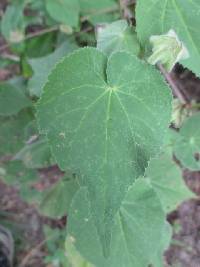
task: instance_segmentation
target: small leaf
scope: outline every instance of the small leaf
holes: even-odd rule
[[[124,20],[120,20],[107,25],[104,27],[100,27],[97,33],[97,48],[104,52],[107,56],[114,52],[119,51],[124,51],[129,52],[132,54],[138,55],[140,51],[140,47],[138,42],[137,39],[136,33],[134,31],[133,27],[128,26],[128,23]]]
[[[63,43],[60,47],[51,54],[47,56],[40,58],[34,59],[30,59],[29,62],[32,68],[34,73],[33,77],[29,80],[28,86],[29,88],[30,94],[38,97],[42,94],[43,87],[47,81],[48,76],[55,65],[65,56],[77,48],[76,44],[75,44],[69,41]]]
[[[17,43],[23,40],[24,36],[25,24],[23,12],[24,6],[23,2],[19,4],[15,4],[7,6],[5,14],[3,16],[1,24],[1,31],[6,40],[10,42]]]
[[[180,160],[184,167],[195,171],[196,170],[200,170],[200,131],[199,127],[200,123],[200,113],[197,113],[185,121],[182,126],[177,137],[176,144],[175,142],[174,148],[174,152],[179,161]]]
[[[11,155],[17,152],[23,146],[24,146],[25,141],[24,134],[24,129],[29,122],[33,119],[31,115],[27,112],[20,112],[17,116],[13,117],[5,118],[0,117],[0,125],[1,123],[0,132],[0,156]]]
[[[152,186],[155,190],[159,197],[164,209],[167,214],[175,209],[176,209],[179,204],[183,201],[190,198],[194,197],[194,195],[187,187],[183,179],[181,170],[173,160],[172,158],[172,154],[168,152],[165,152],[158,158],[151,160],[149,165],[146,171],[146,175],[148,178]]]
[[[24,164],[27,168],[36,169],[49,167],[55,164],[55,161],[54,161],[52,156],[46,139],[44,136],[40,136],[39,139],[32,143],[28,144],[27,144],[15,155],[14,159],[23,161]]]
[[[31,101],[27,98],[22,90],[19,90],[22,88],[17,88],[13,86],[10,84],[2,83],[4,84],[0,84],[0,115],[3,116],[9,116],[17,114],[18,112],[27,107],[29,107],[32,105]]]
[[[50,16],[55,20],[63,24],[70,25],[68,26],[76,27],[78,26],[79,18],[79,13],[80,9],[79,4],[79,0],[45,0],[46,2],[46,8]]]
[[[81,14],[84,17],[94,25],[101,23],[105,23],[114,21],[115,20],[119,19],[120,15],[119,14],[119,7],[116,2],[115,0],[103,0],[99,1],[84,0],[80,0]],[[107,12],[107,11],[111,11],[112,12]]]
[[[114,217],[129,187],[139,176],[143,174],[150,158],[158,153],[163,142],[171,115],[171,94],[166,84],[158,72],[148,64],[125,52],[120,52],[112,54],[108,61],[104,54],[95,48],[85,48],[77,51],[58,64],[49,77],[49,81],[46,85],[41,99],[37,107],[38,113],[38,121],[41,133],[47,134],[53,154],[61,169],[65,170],[69,169],[80,176],[80,183],[88,187],[92,210],[99,236],[105,250],[109,251],[111,232]]]
[[[4,174],[2,171],[0,174],[0,179],[1,179],[7,184],[18,187],[19,189],[24,186],[25,187],[27,187],[37,181],[38,177],[38,175],[36,171],[34,170],[29,171],[29,170],[25,168],[23,164],[19,161],[18,161],[13,160],[8,162],[9,163],[1,164],[1,169],[4,169]]]
[[[45,192],[43,192],[43,197],[42,201],[40,205],[40,210],[44,215],[55,218],[58,218],[63,216],[66,215],[69,210],[69,207],[71,203],[71,201],[74,195],[79,188],[79,185],[76,178],[69,178],[65,176],[64,176],[61,180],[56,183],[53,187],[49,189]]]
[[[158,63],[162,63],[166,70],[169,72],[172,70],[176,63],[183,59],[189,58],[189,54],[186,48],[182,42],[181,42],[176,34],[173,30],[170,30],[167,34],[161,35],[152,36],[150,37],[150,41],[153,47],[153,54],[148,58],[148,62],[153,65],[157,64]]]
[[[4,169],[4,173],[0,172],[0,179],[4,181],[6,184],[11,185],[15,187],[19,190],[20,195],[23,200],[31,203],[31,204],[40,202],[40,192],[36,191],[32,186],[34,183],[38,181],[39,177],[38,173],[34,170],[30,170],[25,168],[23,164],[19,161],[11,161],[9,162],[4,164],[0,164],[0,169]]]
[[[165,216],[158,198],[155,192],[144,179],[138,179],[130,188],[125,198],[120,207],[120,209],[115,218],[114,228],[112,233],[111,254],[109,258],[105,259],[102,253],[101,245],[99,239],[92,216],[90,211],[91,207],[87,197],[87,191],[83,188],[77,193],[73,199],[68,219],[68,224],[67,228],[69,237],[74,241],[74,244],[80,253],[97,267],[123,267],[121,266],[130,267],[136,266],[141,267],[148,266],[154,255],[160,251],[160,240],[166,227],[165,222]]]

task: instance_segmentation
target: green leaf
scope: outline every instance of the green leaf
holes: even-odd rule
[[[137,39],[136,33],[135,33],[133,28],[128,25],[127,21],[123,20],[119,20],[99,29],[97,37],[97,48],[104,52],[107,56],[117,51],[124,51],[129,52],[132,54],[138,55],[140,51],[140,47],[138,42]]]
[[[79,13],[80,9],[79,4],[79,0],[45,0],[46,6],[46,8],[49,14],[54,20],[59,22],[73,27],[77,27],[78,26],[79,18]]]
[[[111,230],[113,223],[113,219],[129,187],[137,177],[142,176],[150,158],[157,154],[165,136],[166,130],[170,120],[171,106],[171,96],[170,91],[157,70],[133,56],[124,52],[115,53],[107,60],[103,53],[93,48],[85,48],[77,51],[58,64],[49,77],[49,81],[46,85],[41,99],[37,107],[38,111],[38,121],[41,132],[47,134],[53,154],[61,169],[65,170],[69,169],[80,175],[80,183],[88,187],[92,209],[92,213],[100,238],[105,250],[109,251]]]
[[[10,161],[10,162],[3,164],[0,163],[0,179],[2,180],[7,184],[16,187],[19,191],[20,195],[23,200],[32,203],[30,204],[37,203],[40,201],[40,194],[42,194],[32,187],[33,184],[38,181],[39,176],[37,172],[34,170],[26,169],[22,163],[23,162],[17,161]]]
[[[81,13],[85,19],[86,17],[91,23],[95,25],[96,24],[108,22],[111,22],[119,18],[119,7],[115,1],[116,0],[100,0],[102,1],[96,0],[92,0],[94,1],[88,0],[78,0],[80,1]]]
[[[0,167],[1,167],[0,178],[1,179],[6,183],[13,186],[20,188],[24,186],[26,187],[31,185],[32,184],[37,181],[38,177],[36,171],[32,170],[31,171],[25,168],[23,164],[19,161],[17,161],[13,160],[15,161],[10,161],[6,164],[1,164]]]
[[[55,48],[56,36],[56,32],[51,32],[41,36],[37,36],[33,38],[28,39],[25,43],[26,45],[26,50],[25,52],[27,57],[32,59],[33,58],[39,58],[44,57],[53,52],[54,46]]]
[[[27,98],[21,88],[17,88],[13,86],[10,84],[2,83],[4,84],[0,84],[0,115],[3,116],[8,116],[17,114],[19,111],[23,109],[32,105],[31,101]]]
[[[86,261],[79,253],[76,249],[73,243],[73,239],[72,241],[68,236],[65,243],[66,256],[67,262],[68,260],[68,265],[65,266],[68,267],[95,267],[95,266]]]
[[[171,240],[172,234],[172,230],[171,226],[167,221],[163,230],[163,232],[160,239],[160,246],[158,252],[153,257],[151,261],[151,264],[156,267],[164,267],[163,261],[164,262],[165,260],[163,258],[163,252],[169,247]]]
[[[63,57],[71,52],[77,48],[77,46],[73,43],[69,41],[64,43],[53,53],[47,56],[40,58],[34,59],[30,59],[29,62],[33,70],[34,74],[32,78],[30,79],[28,84],[29,90],[31,95],[37,96],[39,97],[42,93],[43,87],[47,81],[49,73],[50,73],[53,68]]]
[[[1,123],[0,132],[0,145],[1,143],[0,150],[0,156],[11,155],[17,152],[24,144],[25,139],[24,136],[24,131],[23,131],[25,127],[32,119],[32,115],[31,115],[27,112],[20,112],[18,116],[8,117],[10,118],[4,118],[0,117],[0,125]]]
[[[143,46],[148,46],[149,40],[152,35],[157,35],[164,34],[170,30],[174,30],[177,34],[179,38],[184,44],[189,52],[190,56],[188,59],[180,61],[184,66],[192,70],[196,75],[200,76],[200,37],[198,29],[200,24],[200,18],[199,14],[200,10],[200,4],[199,0],[167,0],[163,1],[157,0],[137,0],[136,12],[137,30],[138,36]]]
[[[176,157],[180,160],[184,167],[195,171],[196,170],[200,170],[200,156],[199,158],[200,152],[200,127],[199,129],[200,121],[200,113],[197,113],[185,121],[182,126],[177,137],[174,147],[174,152]]]
[[[24,17],[23,13],[24,5],[23,3],[19,3],[21,4],[9,5],[6,9],[6,11],[3,16],[1,24],[1,31],[6,40],[12,43],[17,43],[23,40],[24,38],[24,34],[25,26]]]
[[[151,160],[149,165],[146,171],[146,175],[148,178],[153,188],[154,188],[158,195],[166,213],[168,213],[177,208],[178,205],[183,201],[190,198],[194,197],[194,195],[187,187],[182,177],[182,171],[172,159],[172,154],[168,152],[165,152],[157,158]]]
[[[55,218],[54,217],[58,218],[63,216],[66,215],[69,210],[70,205],[73,197],[77,190],[79,189],[79,185],[77,179],[73,177],[74,178],[69,178],[65,175],[61,180],[56,183],[53,187],[49,189],[45,192],[43,192],[43,197],[42,201],[40,205],[40,209],[41,213],[45,215],[51,217]]]
[[[28,168],[34,169],[44,168],[51,166],[55,164],[55,162],[51,154],[50,147],[49,149],[48,143],[45,137],[44,136],[40,136],[38,140],[32,143],[28,144],[27,144],[15,155],[14,159],[23,161],[24,165]]]
[[[114,229],[112,233],[111,250],[111,256],[106,260],[103,255],[100,242],[90,210],[91,210],[90,204],[87,197],[87,191],[83,188],[77,193],[72,202],[67,225],[68,234],[73,241],[74,239],[74,244],[80,253],[87,259],[98,267],[131,267],[135,266],[140,267],[146,267],[152,261],[152,257],[160,250],[160,237],[162,236],[165,226],[165,216],[158,198],[156,194],[144,179],[138,179],[130,188],[115,217]]]

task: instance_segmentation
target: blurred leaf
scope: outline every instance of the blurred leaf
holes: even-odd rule
[[[55,184],[55,185],[45,192],[43,192],[43,198],[42,202],[40,206],[40,210],[44,215],[55,218],[54,217],[58,218],[63,216],[67,214],[72,199],[74,195],[79,188],[79,185],[76,178],[72,177],[71,179],[65,176],[60,180]]]
[[[31,101],[26,97],[23,91],[9,84],[3,83],[5,84],[0,84],[0,115],[3,116],[8,116],[17,114],[19,111],[23,109],[32,105]]]
[[[176,142],[174,148],[174,152],[178,160],[180,160],[183,166],[187,168],[195,171],[196,170],[200,170],[200,117],[200,113],[197,113],[185,121],[182,126],[177,137]]]
[[[40,136],[38,140],[30,144],[26,144],[15,156],[14,158],[17,160],[21,160],[27,168],[35,169],[44,168],[54,165],[55,163],[51,154],[51,153],[47,140],[44,136]]]
[[[9,5],[6,10],[6,11],[3,16],[1,24],[1,29],[2,33],[6,40],[13,43],[17,43],[23,40],[24,36],[25,25],[23,11],[24,7],[24,3],[20,3],[22,4]]]
[[[0,117],[0,125],[1,123],[0,132],[0,157],[6,155],[11,155],[15,153],[24,146],[24,142],[25,140],[24,135],[24,131],[23,131],[25,127],[33,118],[33,116],[27,112],[21,112],[16,116],[10,117],[3,118],[5,117]]]
[[[14,160],[15,161],[10,161],[4,164],[1,164],[0,167],[1,167],[0,178],[6,183],[13,186],[20,188],[23,186],[29,186],[38,180],[38,175],[36,171],[32,170],[31,171],[25,168],[25,167],[22,162]],[[4,172],[2,171],[3,169],[4,171]]]
[[[56,33],[54,32],[50,32],[52,33],[49,33],[26,40],[26,56],[30,58],[38,58],[46,56],[51,53],[52,53],[55,43],[56,39]]]
[[[149,166],[146,170],[146,175],[150,182],[152,186],[158,195],[166,213],[170,212],[177,208],[178,205],[185,200],[194,197],[194,194],[189,190],[184,181],[182,177],[182,171],[172,159],[172,154],[168,151],[162,154],[157,158],[150,160]]]
[[[107,25],[104,26],[106,27],[100,27],[98,32],[97,33],[97,48],[101,50],[106,54],[109,55],[113,53],[113,52],[122,51],[130,52],[131,54],[138,55],[140,51],[140,46],[138,42],[136,34],[133,27],[128,26],[128,22],[124,20],[120,20]]]
[[[115,0],[103,0],[99,1],[83,0],[79,0],[80,2],[81,12],[82,16],[86,18],[88,20],[93,24],[95,25],[96,24],[110,22],[114,21],[114,20],[119,18],[119,7]]]
[[[40,202],[40,199],[41,193],[31,186],[36,182],[38,181],[39,177],[37,171],[28,169],[24,166],[22,162],[14,160],[15,161],[10,161],[6,163],[2,164],[1,162],[0,167],[0,179],[4,181],[7,184],[18,188],[19,192],[20,195],[23,200],[31,203],[31,204]]]
[[[45,57],[36,59],[30,59],[29,62],[32,68],[34,73],[32,78],[29,81],[28,85],[30,92],[31,95],[38,96],[38,97],[42,94],[43,87],[47,81],[47,78],[53,68],[58,62],[60,59],[76,49],[78,47],[72,42],[68,41],[64,43],[55,51],[55,52]]]
[[[78,26],[79,18],[79,9],[80,9],[78,0],[45,0],[46,6],[46,8],[50,16],[55,20],[63,24],[70,25],[68,26],[76,27]]]

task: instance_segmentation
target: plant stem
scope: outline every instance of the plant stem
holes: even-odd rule
[[[171,75],[166,71],[162,65],[163,64],[157,64],[157,66],[158,68],[165,78],[167,82],[170,86],[175,96],[179,99],[182,104],[187,104],[188,102],[184,95],[183,94],[180,90],[176,83],[173,79]]]
[[[128,20],[132,20],[133,18],[133,14],[129,7],[130,5],[135,3],[135,1],[131,1],[131,4],[129,0],[119,0],[120,6],[122,13],[122,17],[123,17]]]
[[[59,28],[59,26],[57,25],[49,28],[43,29],[39,31],[33,33],[27,34],[21,42],[35,37],[41,36],[47,33],[54,32],[52,31],[57,31]],[[10,43],[8,43],[0,47],[0,52],[1,52],[7,48],[11,47],[10,46]]]

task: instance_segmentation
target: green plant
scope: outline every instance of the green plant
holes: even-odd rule
[[[67,238],[84,258],[96,267],[132,267],[163,266],[162,255],[170,243],[171,229],[166,220],[166,214],[174,209],[185,199],[194,197],[182,180],[180,169],[173,160],[173,152],[184,167],[199,170],[199,147],[200,118],[199,112],[186,120],[179,133],[168,129],[171,123],[172,105],[171,84],[162,66],[169,72],[178,61],[200,77],[200,67],[199,62],[200,52],[198,27],[200,20],[199,16],[200,4],[197,0],[169,0],[165,1],[151,0],[138,0],[136,5],[132,3],[126,5],[121,1],[122,13],[135,11],[136,27],[124,20],[113,21],[120,17],[120,10],[116,0],[94,1],[49,1],[28,1],[19,5],[18,0],[5,11],[1,25],[2,32],[12,49],[22,62],[22,57],[32,70],[32,74],[22,65],[22,75],[29,78],[28,82],[24,79],[20,85],[8,83],[0,85],[0,116],[1,123],[0,140],[10,139],[13,143],[11,147],[7,146],[0,148],[0,155],[15,154],[14,160],[21,160],[27,169],[36,169],[50,166],[56,162],[62,171],[66,172],[63,178],[49,190],[43,194],[40,206],[41,213],[57,218],[67,214]],[[42,36],[36,36],[37,42],[32,41],[33,34],[25,38],[24,31],[29,19],[23,15],[24,8],[36,10],[44,22],[51,27],[49,32],[43,30]],[[92,33],[85,38],[81,37],[79,18],[81,22],[87,21],[91,24],[106,23],[97,25],[97,47],[79,47],[93,38]],[[9,183],[13,176],[9,172],[9,166],[3,161],[0,171],[0,176]],[[40,38],[47,40],[43,54],[38,59],[33,56],[35,48],[41,51],[44,44]],[[9,17],[16,4],[18,19],[12,22]],[[12,130],[13,124],[18,140],[7,134],[8,128]],[[22,146],[23,141],[31,137],[37,137]],[[89,266],[85,262],[81,257],[79,266]],[[52,51],[52,39],[57,45],[57,49]],[[30,100],[31,96],[36,105],[33,107]],[[5,100],[13,104],[4,106]],[[36,118],[39,130],[34,126]],[[76,264],[69,261],[69,266]],[[46,55],[47,50],[52,53]]]

